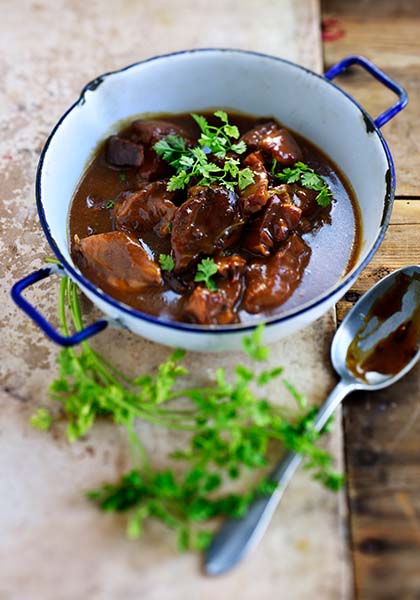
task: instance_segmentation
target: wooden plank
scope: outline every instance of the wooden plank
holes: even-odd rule
[[[352,548],[357,596],[361,600],[405,599],[417,598],[420,587],[419,555],[420,549],[420,364],[413,371],[391,388],[376,393],[355,393],[344,403],[345,445]],[[359,278],[352,289],[337,306],[337,317],[339,322],[358,298],[385,275],[397,268],[419,262],[420,238],[420,202],[416,200],[396,200],[390,225],[380,249]]]
[[[420,553],[420,406],[420,364],[416,369],[390,389],[371,394],[357,393],[345,402],[344,412],[346,457],[352,544],[356,587],[360,600],[404,598],[416,598],[420,585],[419,557]],[[390,225],[380,249],[342,301],[337,304],[337,318],[339,322],[359,297],[384,276],[393,270],[409,264],[418,264],[420,253],[420,201],[414,200],[396,200]]]
[[[420,586],[419,566],[420,544],[420,427],[419,423],[420,371],[418,367],[390,389],[370,394],[362,393],[353,394],[344,404],[345,440],[351,536],[355,574],[356,595],[360,600],[407,599],[418,598]],[[420,186],[417,176],[419,148],[419,107],[416,97],[420,82],[420,3],[407,0],[400,1],[384,0],[379,3],[356,0],[352,3],[341,0],[323,0],[323,19],[329,19],[330,34],[339,36],[335,41],[325,41],[324,48],[325,63],[329,66],[349,54],[361,54],[368,57],[406,87],[411,100],[407,109],[384,127],[383,131],[395,159],[397,176],[397,193],[407,199],[395,201],[390,225],[380,249],[349,292],[337,306],[337,317],[339,322],[358,297],[389,272],[402,266],[419,263],[420,237]],[[353,69],[336,81],[353,95],[374,115],[385,109],[393,99],[390,93],[371,81],[369,76],[359,69]]]
[[[401,196],[416,196],[420,194],[420,182],[417,175],[420,143],[416,125],[420,118],[420,106],[416,99],[420,85],[420,38],[418,34],[420,25],[420,4],[416,2],[368,2],[361,0],[354,2],[346,2],[342,0],[324,0],[322,4],[324,21],[337,21],[329,25],[329,37],[339,36],[334,40],[324,42],[324,61],[327,68],[349,54],[361,54],[370,59],[406,88],[411,101],[406,109],[383,127],[384,136],[388,142],[396,164],[397,178],[397,194]],[[336,82],[351,94],[374,116],[382,112],[395,100],[395,96],[358,67],[354,67],[345,74],[336,79]]]
[[[147,525],[144,539],[137,544],[125,539],[122,519],[102,515],[83,499],[83,490],[118,477],[130,466],[124,436],[105,424],[95,427],[86,440],[72,446],[66,443],[63,427],[55,426],[52,439],[30,428],[27,421],[35,406],[49,403],[45,389],[56,373],[56,349],[8,299],[10,283],[42,265],[42,257],[49,253],[39,226],[33,199],[33,176],[41,145],[58,117],[77,96],[83,84],[103,71],[115,69],[155,54],[194,47],[219,46],[246,48],[279,55],[319,71],[322,64],[317,0],[265,0],[259,3],[248,0],[180,0],[150,0],[107,3],[62,0],[29,3],[23,19],[20,4],[8,2],[7,16],[0,21],[1,76],[8,84],[0,88],[0,131],[0,169],[2,176],[0,195],[1,252],[6,272],[0,283],[3,340],[8,342],[0,346],[2,429],[0,444],[0,530],[0,596],[10,600],[119,599],[233,598],[270,600],[280,593],[289,600],[313,597],[329,600],[348,597],[348,566],[339,497],[324,490],[303,471],[295,478],[259,551],[236,571],[213,581],[200,575],[199,562],[194,555],[177,555],[173,534],[154,524]],[[272,347],[273,363],[284,363],[288,376],[314,402],[319,403],[335,383],[326,357],[335,325],[332,312],[303,332]],[[148,371],[168,355],[169,350],[123,331],[109,330],[94,340],[95,347],[129,372]],[[190,355],[187,360],[192,374],[204,377],[222,363],[229,369],[243,356]],[[151,450],[154,464],[162,465],[176,439],[141,425],[142,436]],[[50,281],[27,294],[50,319],[56,312],[56,282]],[[339,462],[343,450],[338,422],[329,444]],[[86,307],[87,318],[98,316]],[[271,388],[271,397],[278,397],[278,390]]]
[[[345,403],[344,413],[349,502],[351,518],[351,535],[357,594],[359,600],[415,599],[419,597],[420,583],[419,557],[420,549],[420,364],[413,371],[389,390],[368,394],[355,392]]]

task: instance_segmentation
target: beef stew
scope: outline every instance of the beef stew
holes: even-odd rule
[[[269,317],[309,301],[336,283],[355,263],[360,246],[361,224],[357,202],[346,179],[330,159],[307,140],[285,128],[274,120],[218,111],[193,117],[186,114],[134,120],[101,144],[83,176],[72,201],[69,222],[72,258],[85,276],[111,296],[142,312],[172,320],[207,325],[223,325],[257,320],[263,315]]]

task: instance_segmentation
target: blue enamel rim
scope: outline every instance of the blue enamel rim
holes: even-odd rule
[[[314,308],[327,301],[350,283],[355,280],[376,252],[384,236],[390,219],[395,193],[395,173],[394,164],[387,144],[374,120],[370,116],[355,99],[325,76],[287,60],[268,54],[244,50],[224,48],[203,48],[175,52],[152,57],[143,61],[136,62],[118,70],[107,72],[91,81],[83,88],[79,98],[63,115],[58,121],[47,140],[41,154],[36,173],[36,200],[39,217],[42,228],[50,246],[67,273],[75,280],[97,297],[126,314],[154,325],[195,334],[223,334],[231,332],[244,332],[252,330],[261,322],[265,322],[267,327],[285,322]],[[72,266],[67,261],[62,254],[51,233],[46,219],[41,196],[41,182],[44,160],[50,144],[61,124],[76,107],[85,102],[85,94],[89,91],[93,92],[107,77],[123,72],[140,65],[174,56],[207,53],[219,53],[223,52],[249,55],[268,59],[287,64],[312,76],[321,79],[347,97],[360,111],[365,121],[369,124],[371,132],[376,134],[380,140],[385,152],[389,167],[389,176],[386,182],[386,192],[380,230],[373,246],[368,254],[361,264],[326,295],[320,297],[281,316],[244,325],[211,327],[174,322],[155,317],[136,310],[116,300],[99,289]],[[346,64],[340,71],[338,67],[347,61],[349,57],[339,62],[329,71],[331,78],[348,66]],[[400,111],[407,102],[405,90],[390,80],[400,90]],[[359,59],[357,63],[364,67],[366,62],[378,73],[385,75],[363,57],[350,57]],[[338,73],[331,73],[336,67]],[[376,78],[381,81],[381,77]],[[395,112],[389,117],[394,116]]]

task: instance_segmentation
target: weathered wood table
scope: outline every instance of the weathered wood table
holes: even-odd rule
[[[420,595],[420,364],[403,380],[388,390],[373,394],[355,394],[345,403],[344,414],[346,459],[348,482],[351,544],[357,597],[363,599],[415,599]],[[324,62],[326,68],[345,55],[357,53],[368,57],[405,87],[409,95],[409,105],[397,118],[382,128],[395,160],[397,179],[397,193],[389,229],[379,251],[343,301],[337,307],[338,321],[342,318],[353,301],[383,276],[400,266],[420,263],[420,182],[418,177],[420,160],[420,120],[419,116],[420,70],[420,3],[413,1],[383,0],[379,2],[326,0],[321,4],[325,27]],[[388,105],[392,96],[358,69],[354,69],[336,81],[361,102],[372,115],[377,115]]]
[[[98,74],[153,55],[189,47],[228,46],[264,51],[292,60],[319,72],[323,71],[319,3],[315,0],[214,1],[156,0],[84,3],[80,0],[2,2],[0,26],[0,70],[3,84],[0,90],[0,215],[2,262],[0,318],[2,337],[0,356],[0,600],[88,600],[230,598],[269,600],[273,598],[331,600],[353,598],[351,542],[356,585],[360,598],[414,598],[419,588],[419,560],[420,534],[417,526],[420,448],[416,435],[418,371],[390,391],[373,397],[357,395],[347,403],[345,421],[351,519],[347,516],[344,492],[336,496],[326,492],[301,471],[293,481],[262,544],[254,556],[233,573],[214,581],[200,576],[198,560],[192,555],[177,555],[173,537],[158,526],[149,525],[141,542],[130,542],[123,537],[123,519],[100,514],[83,499],[82,490],[116,478],[130,466],[124,437],[116,428],[102,423],[82,442],[69,446],[62,427],[55,425],[51,436],[39,433],[27,424],[35,405],[48,405],[47,388],[56,373],[55,359],[58,351],[13,305],[8,296],[11,283],[40,265],[49,251],[37,219],[34,198],[34,176],[39,153],[53,124],[77,96],[83,85]],[[338,307],[339,320],[355,297],[390,268],[417,261],[419,211],[412,197],[418,192],[415,174],[414,97],[410,108],[384,131],[397,158],[400,194],[386,241],[355,289]],[[324,45],[327,65],[349,53],[365,53],[407,86],[414,96],[418,82],[418,55],[409,53],[409,44],[418,44],[413,13],[396,21],[392,14],[375,30],[376,16],[368,24],[355,20],[357,6],[348,14],[338,2],[325,3],[323,15],[339,19],[347,35]],[[336,381],[327,357],[337,321],[333,311],[294,338],[273,345],[271,362],[285,365],[289,378],[315,403],[320,403]],[[98,349],[133,373],[151,369],[169,353],[167,349],[124,332],[107,331],[94,341]],[[351,72],[346,79],[373,114],[379,112],[380,94],[372,81]],[[193,373],[207,374],[220,364],[233,365],[239,357],[190,355],[187,362]],[[53,320],[56,309],[56,285],[50,282],[30,292],[30,298]],[[172,439],[144,426],[142,432],[157,464],[161,464]],[[341,424],[339,418],[328,443],[340,466],[342,450]],[[400,41],[397,22],[405,29]],[[364,1],[359,8],[368,15]],[[273,399],[279,391],[272,387]]]

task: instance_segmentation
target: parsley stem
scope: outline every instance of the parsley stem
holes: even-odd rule
[[[194,430],[197,428],[187,425],[183,426],[176,423],[172,423],[170,420],[166,422],[159,417],[152,415],[144,410],[144,409],[131,404],[119,398],[114,397],[113,402],[117,405],[128,410],[132,414],[139,418],[149,422],[156,425],[161,426],[172,429],[185,430]]]
[[[70,278],[66,277],[66,283],[69,306],[72,318],[76,331],[79,331],[83,329],[83,323],[77,289],[77,286],[72,282]],[[91,359],[95,364],[97,370],[97,374],[105,385],[110,384],[118,385],[118,382],[108,369],[105,368],[98,359],[99,355],[92,349],[87,341],[83,341],[81,344],[84,350],[90,355]]]
[[[130,449],[134,462],[137,462],[136,457],[138,456],[140,459],[140,463],[145,471],[150,474],[151,470],[149,457],[147,452],[141,440],[137,434],[134,429],[133,423],[131,422],[125,426],[128,434],[129,439]]]
[[[184,423],[186,425],[182,429],[188,430],[192,430],[197,429],[195,425],[191,426],[187,424],[195,419],[195,415],[197,415],[197,411],[190,411],[189,413],[185,413],[180,414],[172,412],[169,410],[164,410],[158,411],[151,407],[146,409],[143,405],[142,407],[142,415],[147,414],[153,416],[158,419],[165,421],[165,419],[170,423],[176,425],[180,423]]]
[[[221,398],[227,395],[225,390],[222,390],[215,387],[198,387],[196,388],[190,388],[173,392],[168,395],[168,399],[172,400],[177,398],[184,397],[191,398],[193,401],[195,396],[200,395],[214,396],[215,397]]]
[[[95,358],[97,360],[110,370],[117,377],[126,385],[132,387],[134,386],[133,380],[125,375],[115,367],[106,359],[102,355],[91,348],[91,351]]]
[[[45,263],[47,263],[59,265],[61,266],[61,262],[58,259],[50,257],[45,257],[44,260]]]
[[[59,301],[59,314],[60,326],[62,330],[63,334],[67,336],[69,333],[66,320],[66,304],[67,282],[68,277],[63,277],[60,282]]]
[[[137,413],[138,418],[142,419],[151,423],[158,426],[164,427],[169,429],[187,431],[194,431],[197,429],[196,425],[191,425],[179,423],[168,420],[162,419],[160,415],[154,416],[144,410],[140,409]]]
[[[113,385],[118,386],[120,385],[118,381],[111,373],[111,372],[98,361],[93,350],[92,350],[88,344],[84,349],[88,351],[91,357],[91,359],[94,363],[95,368],[95,372],[102,378],[102,382],[106,385]]]
[[[191,410],[187,409],[178,409],[180,410],[174,409],[167,409],[169,408],[161,409],[153,407],[153,410],[157,413],[168,414],[174,417],[193,416],[197,414],[197,411],[192,409]]]

